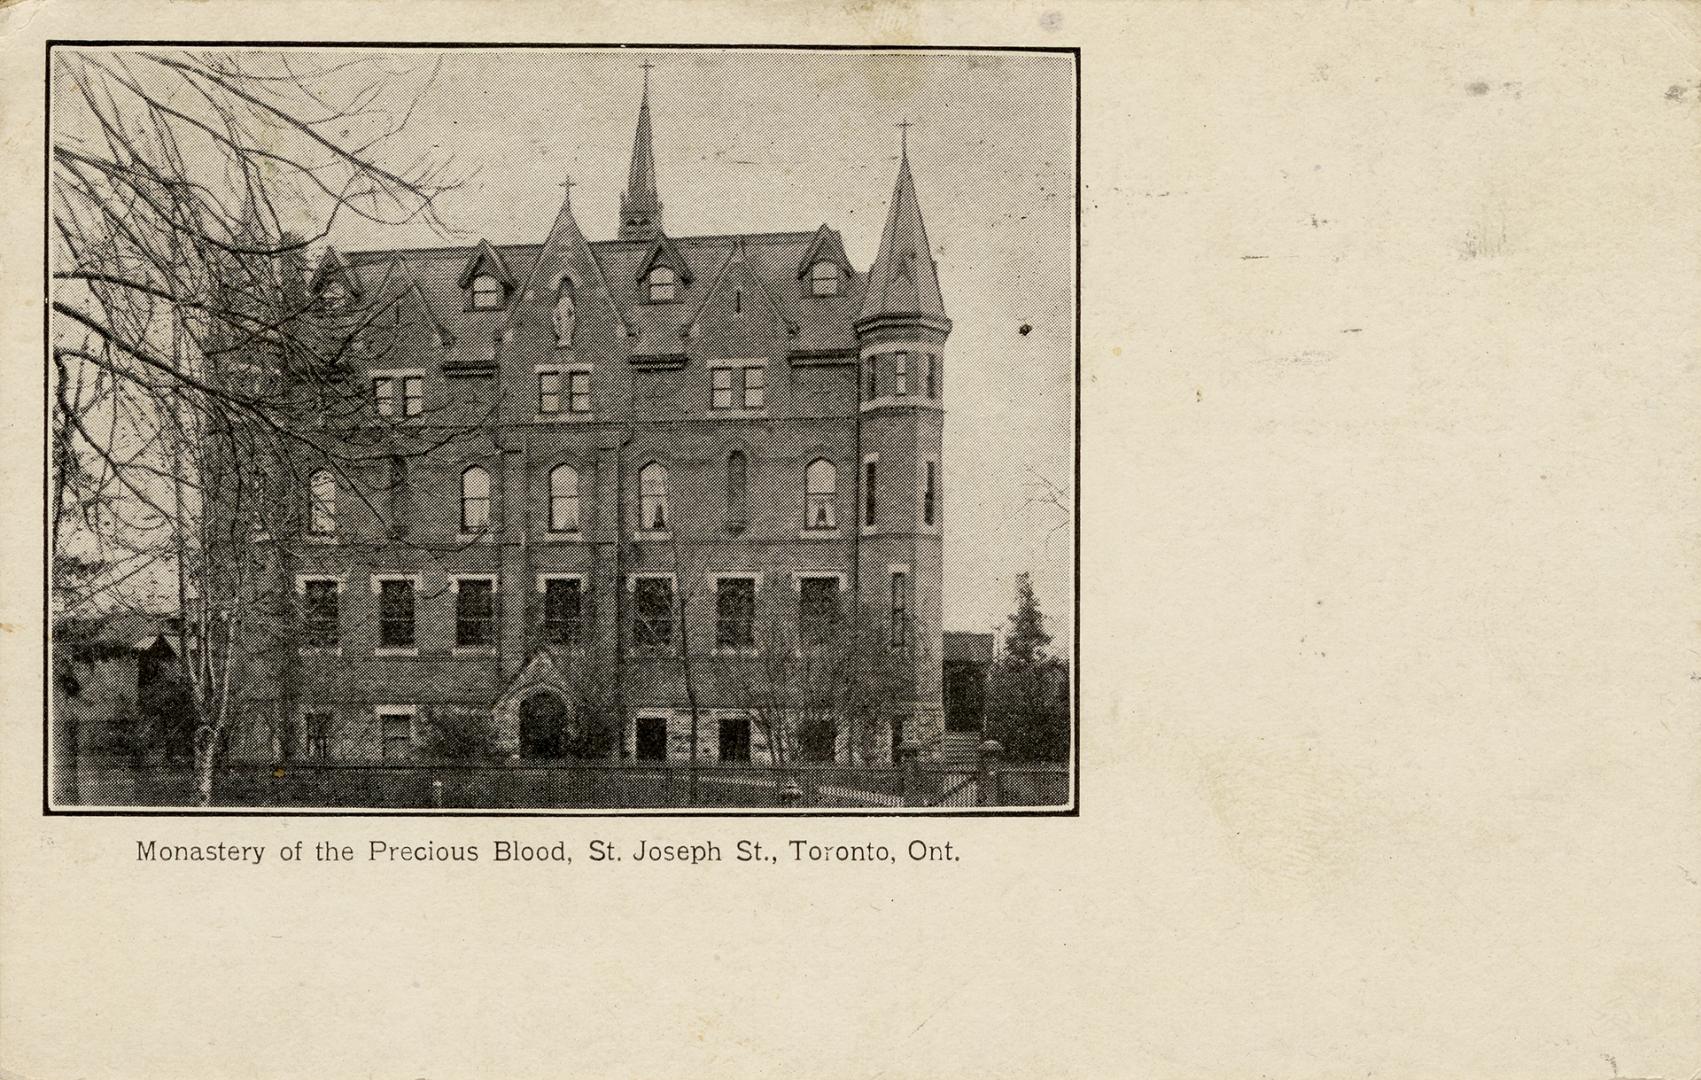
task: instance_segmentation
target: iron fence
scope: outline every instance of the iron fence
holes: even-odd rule
[[[705,765],[694,770],[678,764],[567,763],[502,765],[329,763],[295,761],[278,763],[228,763],[215,769],[212,803],[219,807],[430,809],[638,809],[705,808],[743,809],[1019,806],[1048,807],[1068,804],[1069,774],[1062,766],[970,772],[893,766],[802,765],[781,767],[758,765]],[[188,763],[99,762],[85,762],[59,793],[60,804],[139,807],[195,807],[196,779]]]

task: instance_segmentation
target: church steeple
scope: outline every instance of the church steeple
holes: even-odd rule
[[[869,274],[867,290],[858,321],[888,316],[919,316],[942,321],[949,326],[907,156],[907,130],[908,122],[900,125],[904,135],[898,174],[877,256]]]
[[[629,168],[628,187],[621,197],[621,219],[617,236],[623,240],[649,240],[661,233],[663,206],[659,199],[653,150],[649,104],[649,71],[654,65],[646,60],[641,66],[644,73],[643,91]]]

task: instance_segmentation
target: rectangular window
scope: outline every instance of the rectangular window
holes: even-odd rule
[[[901,352],[895,355],[895,382],[894,395],[899,396],[908,396],[908,353]]]
[[[404,406],[403,411],[405,416],[413,416],[420,415],[423,410],[423,379],[419,376],[406,376],[401,379]]]
[[[925,354],[925,396],[929,399],[936,399],[936,358],[931,354]]]
[[[892,571],[891,576],[891,625],[890,642],[893,647],[901,647],[906,643],[908,596],[908,574],[902,571]]]
[[[538,372],[538,413],[543,414],[554,414],[559,412],[561,407],[561,376],[559,372]]]
[[[869,460],[864,463],[864,526],[871,528],[875,526],[877,519],[876,488],[877,474],[877,461]]]
[[[733,369],[726,367],[711,368],[712,409],[731,409],[733,404]]]
[[[591,412],[590,371],[575,371],[569,373],[569,407],[573,413],[586,413]]]
[[[637,720],[636,737],[636,758],[641,761],[665,761],[667,757],[667,722],[665,718],[653,717],[641,717]]]
[[[380,582],[380,648],[411,648],[415,646],[414,622],[415,606],[414,586],[412,580],[385,580]]]
[[[582,585],[578,579],[548,579],[545,583],[544,606],[544,638],[546,643],[567,646],[579,646],[582,641]]]
[[[749,719],[740,719],[734,720],[724,719],[719,722],[719,761],[724,764],[748,764],[751,759],[751,727]]]
[[[304,715],[304,753],[307,758],[321,760],[329,759],[329,736],[332,719],[331,710],[309,710]]]
[[[334,647],[338,644],[340,631],[339,584],[335,579],[307,580],[303,586],[303,644],[312,647]]]
[[[394,414],[394,397],[395,393],[394,380],[388,377],[382,377],[373,379],[373,389],[377,412],[381,416],[390,416]]]
[[[877,356],[871,356],[866,359],[864,386],[864,401],[873,401],[877,396]]]
[[[765,367],[753,366],[744,368],[743,406],[747,409],[762,409],[765,405]]]
[[[488,580],[474,579],[462,579],[457,582],[456,597],[456,647],[486,647],[494,644],[494,583]]]
[[[411,753],[413,739],[412,732],[412,716],[404,713],[379,713],[379,722],[382,759],[388,761],[407,760]]]
[[[823,645],[831,639],[839,617],[840,588],[838,576],[800,578],[799,625],[800,637],[805,645]]]
[[[673,644],[674,596],[673,582],[667,578],[638,578],[634,587],[633,646],[644,648],[668,648]]]
[[[891,736],[890,755],[891,762],[898,763],[901,758],[900,749],[903,745],[905,724],[902,717],[892,718],[890,732]]]
[[[936,463],[927,460],[924,467],[925,471],[923,489],[922,508],[923,524],[931,527],[935,522],[936,480]]]
[[[716,648],[749,648],[754,646],[755,580],[748,578],[721,578],[716,581],[717,596]]]

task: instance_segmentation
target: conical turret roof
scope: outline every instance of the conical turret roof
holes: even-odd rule
[[[938,284],[936,267],[928,241],[906,153],[901,158],[899,170],[877,256],[869,275],[867,291],[859,315],[860,319],[892,315],[919,315],[943,320],[947,318]]]

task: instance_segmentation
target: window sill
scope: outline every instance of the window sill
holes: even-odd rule
[[[865,537],[878,535],[881,531],[878,525],[863,525],[860,530],[860,535]]]
[[[711,651],[711,657],[728,657],[753,658],[761,655],[761,650],[753,645],[744,647],[716,646]]]
[[[326,545],[334,545],[339,543],[339,538],[336,534],[308,533],[303,536],[304,541],[309,544]]]
[[[417,647],[380,647],[375,649],[373,656],[381,658],[418,658],[419,651]]]
[[[584,536],[581,530],[546,530],[543,539],[547,541],[555,542],[570,543],[584,542]]]
[[[809,540],[838,540],[843,538],[840,529],[806,529],[800,531],[799,535],[800,539]]]
[[[489,543],[493,541],[493,535],[488,531],[482,531],[475,533],[462,533],[458,534],[458,540],[460,544]]]
[[[638,541],[669,541],[672,537],[671,531],[660,531],[638,530],[633,533],[633,540]]]
[[[732,420],[749,419],[765,419],[769,416],[767,408],[711,408],[708,414],[711,418]]]
[[[860,404],[860,412],[868,412],[886,408],[919,408],[943,411],[943,407],[938,399],[930,399],[920,395],[885,395],[869,400],[865,399]]]
[[[342,657],[342,646],[302,646],[298,648],[298,656],[305,657],[321,656],[334,657]]]
[[[580,423],[595,422],[597,418],[596,413],[590,411],[582,412],[565,411],[565,412],[548,413],[542,412],[537,413],[535,418],[538,423]]]
[[[494,658],[497,654],[496,646],[454,646],[451,652],[452,656],[458,658]]]

